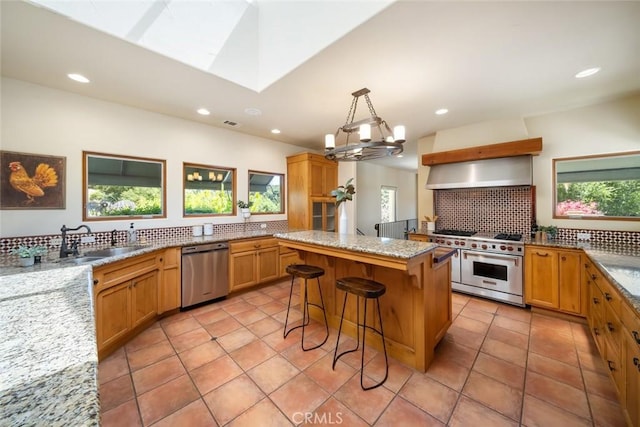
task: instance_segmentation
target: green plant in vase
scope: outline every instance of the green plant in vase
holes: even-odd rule
[[[335,205],[337,210],[343,202],[349,201],[353,200],[353,196],[356,192],[355,187],[352,183],[354,178],[350,178],[344,185],[339,185],[336,189],[332,190],[330,194],[336,198]],[[346,205],[342,207],[340,212],[339,229],[340,234],[347,234],[348,224],[348,219],[347,214],[345,209]]]

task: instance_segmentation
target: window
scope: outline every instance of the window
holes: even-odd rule
[[[235,179],[236,169],[185,163],[183,165],[184,189],[183,216],[187,217],[202,216],[225,215],[233,215],[235,211]]]
[[[166,218],[166,203],[165,176],[166,164],[164,160],[149,159],[88,152],[83,152],[83,220],[108,220],[126,218]]]
[[[553,159],[555,198],[553,218],[640,220],[640,151],[624,153],[557,159]]]
[[[263,214],[284,213],[283,192],[284,175],[265,172],[249,171],[249,192],[250,212],[257,214]]]
[[[396,207],[397,189],[396,187],[382,186],[381,189],[381,223],[388,222],[392,222],[396,221]]]

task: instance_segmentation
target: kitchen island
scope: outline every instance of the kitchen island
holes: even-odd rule
[[[296,232],[275,234],[281,246],[297,250],[304,263],[322,267],[326,272],[320,279],[329,326],[337,330],[339,325],[344,293],[335,287],[336,279],[348,276],[354,276],[372,279],[386,285],[386,292],[380,299],[384,332],[388,351],[390,356],[424,373],[433,359],[435,347],[445,334],[452,321],[450,251],[431,243],[313,231]],[[342,330],[352,336],[356,337],[356,312],[355,299],[350,297]],[[373,337],[367,344],[382,350],[379,339]],[[317,301],[317,293],[314,286],[308,286],[311,300]],[[321,319],[321,312],[311,306],[311,316],[317,320]]]

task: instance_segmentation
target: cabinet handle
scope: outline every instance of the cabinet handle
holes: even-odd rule
[[[163,258],[160,258],[159,261],[162,262],[163,262]]]
[[[599,336],[600,334],[597,327],[593,327],[593,331],[594,335]]]
[[[584,264],[585,269],[589,270],[587,269],[589,269],[589,264],[587,263]]]
[[[614,332],[614,328],[612,323],[611,322],[607,322],[607,327],[610,332]]]
[[[542,254],[536,251],[536,255],[543,257],[546,257],[550,255],[547,253],[542,253]]]
[[[634,365],[636,366],[638,371],[640,372],[640,359],[637,358],[639,357],[634,357],[633,360]]]
[[[561,259],[562,261],[566,261],[566,257],[564,256],[562,256]]]
[[[610,360],[607,360],[608,367],[612,372],[616,370],[614,367],[614,363]]]
[[[597,297],[594,297],[593,299],[593,303],[595,304],[599,304],[599,301]]]
[[[594,274],[591,275],[592,280],[596,280],[597,276]]]
[[[632,334],[636,342],[636,343],[640,345],[640,333],[639,335],[638,331],[633,330],[635,331],[632,331]]]
[[[609,293],[605,292],[604,294],[605,298],[607,301],[611,301],[612,299],[611,295]]]
[[[94,285],[96,285],[100,282],[99,281],[98,279],[94,279],[93,282]]]

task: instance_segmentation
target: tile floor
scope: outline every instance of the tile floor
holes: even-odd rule
[[[334,372],[331,365],[337,332],[333,329],[327,343],[314,351],[302,352],[300,348],[300,328],[283,340],[282,332],[290,283],[283,282],[163,319],[99,364],[99,379],[103,426],[284,426],[301,424],[359,426],[424,426],[439,425],[462,426],[625,426],[614,388],[585,325],[532,313],[528,310],[454,293],[454,321],[446,337],[437,347],[435,360],[426,373],[421,373],[392,360],[388,379],[384,386],[367,392],[361,391],[359,381],[359,354],[353,353],[340,359]],[[366,369],[374,380],[383,368],[383,355],[368,352]],[[311,339],[318,340],[323,330],[316,322],[312,327]]]

